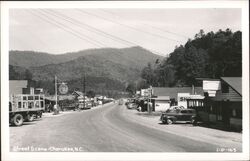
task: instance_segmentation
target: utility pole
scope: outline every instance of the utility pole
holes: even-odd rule
[[[152,87],[151,85],[148,89],[148,100],[147,105],[148,113],[151,114],[152,112],[152,104],[151,100],[152,92]]]
[[[85,110],[85,90],[86,86],[85,81],[85,74],[84,72],[83,83],[83,101],[84,105],[83,103],[83,107]]]
[[[55,99],[56,109],[57,107],[57,78],[55,74]]]

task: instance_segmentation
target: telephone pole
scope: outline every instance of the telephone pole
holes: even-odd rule
[[[86,86],[85,81],[85,74],[84,72],[83,81],[83,107],[85,110],[85,90]]]
[[[55,104],[57,108],[57,76],[55,74]]]

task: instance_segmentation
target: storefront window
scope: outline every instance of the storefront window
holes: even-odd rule
[[[232,111],[232,116],[235,117],[236,117],[236,110],[234,108]]]

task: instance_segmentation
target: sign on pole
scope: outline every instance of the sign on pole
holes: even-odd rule
[[[68,91],[68,87],[65,83],[61,83],[63,84],[60,84],[59,88],[59,92],[62,94],[66,94]]]

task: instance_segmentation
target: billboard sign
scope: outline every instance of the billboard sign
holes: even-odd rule
[[[206,91],[211,91],[209,90],[213,91],[220,90],[221,89],[221,85],[220,81],[210,81],[204,80],[203,83],[203,90]]]

